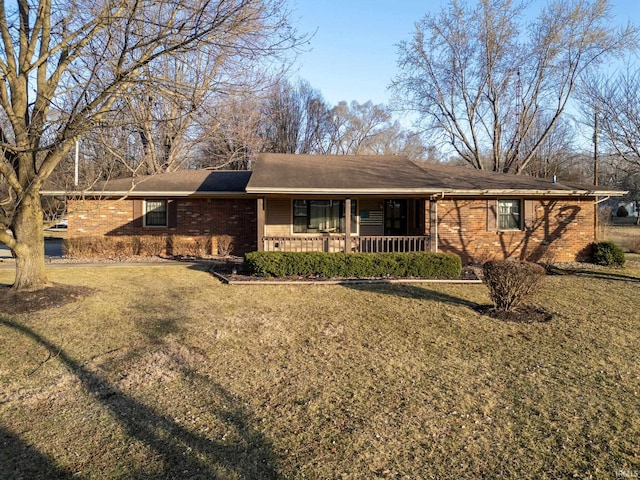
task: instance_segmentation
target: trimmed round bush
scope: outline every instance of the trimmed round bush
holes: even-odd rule
[[[546,270],[540,265],[530,262],[515,260],[495,260],[487,262],[483,266],[484,281],[489,290],[489,296],[496,309],[502,311],[513,311],[529,302],[540,289],[546,276]]]
[[[609,266],[623,266],[625,263],[625,257],[624,252],[621,248],[611,241],[603,242],[594,243],[592,247],[592,262],[598,265]]]
[[[628,211],[624,205],[620,205],[617,210],[616,215],[618,217],[626,218],[629,214]]]

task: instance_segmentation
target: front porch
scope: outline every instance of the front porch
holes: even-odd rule
[[[263,251],[308,252],[327,252],[394,253],[423,252],[431,250],[430,237],[425,235],[419,236],[350,236],[348,241],[346,235],[325,235],[321,236],[291,236],[263,237],[261,242]]]
[[[437,251],[437,246],[434,221],[436,217],[436,202],[431,199],[415,197],[393,198],[377,197],[322,197],[310,198],[291,196],[257,198],[258,235],[257,248],[262,251],[303,252],[388,253],[399,253]]]

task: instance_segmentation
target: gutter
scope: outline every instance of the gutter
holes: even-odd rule
[[[431,189],[427,190],[419,188],[409,189],[396,188],[392,189],[331,189],[327,188],[317,189],[288,188],[284,189],[258,188],[253,187],[246,190],[248,194],[313,195],[344,195],[348,196],[365,195],[426,195],[430,196],[437,195],[442,197],[449,196],[465,196],[474,197],[497,196],[533,196],[537,197],[544,196],[560,197],[567,196],[597,197],[602,196],[623,196],[626,192],[613,190],[609,191],[582,190],[574,189],[570,190],[550,189],[541,190],[537,189],[501,189],[445,190],[439,189],[435,190]]]
[[[313,189],[291,188],[283,189],[257,188],[253,187],[243,191],[141,191],[137,190],[119,191],[41,191],[42,196],[64,196],[88,198],[113,197],[198,197],[206,198],[217,197],[238,197],[269,194],[278,195],[336,195],[345,196],[374,195],[378,196],[389,195],[418,195],[446,197],[462,197],[512,196],[521,197],[525,196],[538,197],[560,197],[564,196],[573,197],[613,197],[626,195],[628,191],[606,190],[574,190],[502,189],[441,190],[416,188],[410,189],[395,188],[385,189]]]
[[[208,198],[215,197],[232,197],[247,196],[246,191],[232,192],[199,192],[169,191],[151,191],[147,192],[143,191],[103,191],[99,192],[93,191],[80,192],[76,191],[42,191],[40,195],[47,196],[63,196],[87,198],[114,197],[120,197],[124,198],[135,197],[200,197]]]

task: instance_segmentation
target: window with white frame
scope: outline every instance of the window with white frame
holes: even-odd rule
[[[498,200],[498,230],[518,230],[522,229],[522,205],[520,200],[516,199],[507,199],[503,200]]]
[[[293,200],[293,233],[345,233],[345,200]],[[352,200],[350,216],[351,222],[351,233],[357,233],[357,214],[356,201]]]
[[[166,227],[168,224],[168,216],[167,199],[154,199],[152,200],[145,200],[144,205],[144,226],[149,227]]]

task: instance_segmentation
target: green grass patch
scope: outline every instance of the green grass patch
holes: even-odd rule
[[[638,471],[640,427],[640,315],[633,303],[640,282],[640,262],[633,256],[625,268],[593,270],[613,275],[551,275],[534,302],[555,313],[548,323],[501,322],[476,313],[470,306],[490,303],[484,285],[244,286],[222,285],[201,267],[173,266],[50,269],[51,281],[93,288],[94,293],[73,303],[29,314],[0,315],[0,468],[5,478],[372,478],[615,478],[618,471]],[[0,270],[0,283],[9,284],[13,278],[12,270]]]

